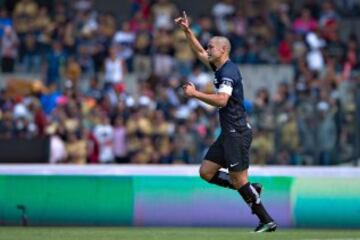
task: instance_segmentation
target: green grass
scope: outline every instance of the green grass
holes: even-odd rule
[[[321,239],[336,240],[360,240],[360,230],[343,230],[289,229],[281,229],[273,233],[266,233],[258,234],[250,233],[251,229],[223,228],[142,228],[110,227],[29,227],[25,228],[17,227],[0,227],[0,240],[193,240],[235,240],[248,239],[281,240],[316,240]]]

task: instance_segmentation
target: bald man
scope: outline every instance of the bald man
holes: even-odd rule
[[[244,98],[242,77],[238,67],[229,58],[231,47],[229,40],[225,37],[219,36],[212,37],[209,42],[206,51],[201,45],[189,27],[189,23],[185,11],[182,16],[174,20],[185,33],[190,46],[198,58],[202,62],[214,71],[215,75],[214,84],[217,92],[212,94],[206,93],[196,90],[195,86],[191,83],[186,83],[183,87],[185,95],[191,98],[195,98],[211,105],[219,108],[220,125],[222,130],[220,135],[216,141],[211,145],[200,167],[200,177],[210,183],[237,190],[245,201],[250,207],[253,213],[258,217],[260,221],[259,225],[255,228],[254,232],[271,232],[276,230],[277,225],[272,218],[267,212],[260,199],[261,188],[261,184],[250,184],[248,180],[249,156],[249,152],[252,139],[252,132],[250,124],[247,121],[244,105]],[[227,168],[230,174],[228,174],[220,169]]]

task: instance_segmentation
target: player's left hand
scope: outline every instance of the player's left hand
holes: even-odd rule
[[[183,85],[183,88],[185,96],[190,97],[194,97],[196,91],[197,91],[194,84],[190,82],[187,82],[187,83]]]

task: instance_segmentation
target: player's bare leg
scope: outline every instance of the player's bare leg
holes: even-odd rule
[[[210,183],[215,184],[219,186],[232,189],[237,190],[234,186],[232,182],[228,173],[220,170],[222,167],[214,162],[209,160],[204,160],[201,165],[199,171],[200,177],[206,181]],[[259,194],[260,196],[262,189],[262,185],[259,183],[252,183],[251,185],[254,187]]]
[[[208,182],[210,182],[212,178],[216,175],[219,170],[220,170],[221,166],[214,162],[207,160],[203,160],[203,161],[200,167],[199,172],[201,178]]]

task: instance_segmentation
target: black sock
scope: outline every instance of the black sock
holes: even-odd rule
[[[218,171],[209,182],[210,183],[215,184],[222,187],[229,188],[235,190],[237,190],[236,189],[231,182],[230,178],[229,173],[222,171]]]
[[[238,191],[247,204],[249,205],[252,210],[252,211],[259,219],[262,223],[268,223],[272,221],[274,221],[273,220],[264,207],[261,202],[259,194],[257,192],[253,186],[249,183],[248,183],[244,185],[238,190]]]
[[[232,183],[231,184],[230,178],[228,173],[222,171],[218,171],[214,176],[209,182],[217,185],[220,186],[227,188],[234,189],[235,191],[235,188]]]

